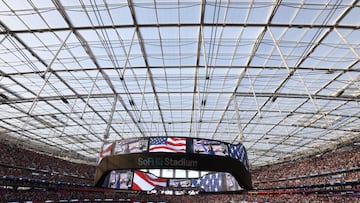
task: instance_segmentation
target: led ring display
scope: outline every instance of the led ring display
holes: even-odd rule
[[[100,155],[100,160],[96,170],[95,181],[95,186],[121,189],[142,190],[151,190],[158,187],[179,187],[182,183],[186,182],[185,186],[180,187],[196,187],[207,192],[228,191],[226,188],[231,186],[236,188],[230,190],[232,191],[239,189],[252,189],[251,177],[245,147],[241,144],[233,144],[212,140],[205,139],[164,137],[151,137],[149,138],[140,138],[116,141],[112,143],[107,143],[103,145]],[[209,173],[199,178],[178,179],[176,178],[163,178],[144,172],[143,169],[180,169],[198,171],[206,171]]]

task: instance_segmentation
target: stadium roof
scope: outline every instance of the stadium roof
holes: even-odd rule
[[[92,1],[38,0],[18,1],[8,0],[0,2],[0,128],[4,139],[12,139],[25,144],[38,145],[91,158],[97,157],[103,142],[136,137],[163,136],[179,136],[215,139],[233,143],[243,142],[247,149],[250,163],[253,167],[282,161],[292,158],[317,154],[344,144],[358,142],[360,138],[360,62],[360,6],[358,0],[335,1],[331,0],[303,1],[298,0],[274,1],[196,1],[96,0]]]

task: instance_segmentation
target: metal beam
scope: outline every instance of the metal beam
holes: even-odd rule
[[[211,27],[215,26],[226,27],[257,27],[261,28],[266,26],[276,28],[283,28],[304,29],[304,28],[311,29],[322,29],[326,28],[349,29],[359,29],[360,26],[355,24],[353,25],[349,25],[337,24],[333,25],[329,24],[291,24],[269,23],[229,23],[225,22],[221,23],[209,23],[203,22],[201,23],[162,23],[160,27],[198,27],[202,26],[206,27],[207,26]],[[130,28],[138,27],[139,28],[155,28],[159,27],[159,24],[154,24],[148,23],[150,24],[135,24],[137,25],[129,24],[118,24],[104,25],[84,26],[80,26],[74,27],[72,28],[80,31],[83,30],[113,29]],[[0,35],[10,34],[33,33],[58,32],[63,31],[68,31],[72,29],[68,27],[61,27],[59,28],[52,28],[30,29],[22,29],[7,31],[0,31]]]

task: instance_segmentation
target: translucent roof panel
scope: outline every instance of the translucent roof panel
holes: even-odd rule
[[[360,110],[359,106],[360,94],[360,19],[360,6],[358,1],[240,1],[195,1],[189,0],[180,2],[135,0],[131,1],[51,1],[31,0],[24,2],[6,0],[0,2],[0,132],[4,138],[59,155],[96,162],[102,143],[136,137],[173,136],[215,139],[232,143],[242,142],[246,146],[251,166],[255,167],[316,154],[347,144],[360,141]]]

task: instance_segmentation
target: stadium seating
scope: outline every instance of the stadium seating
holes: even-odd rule
[[[95,166],[70,162],[62,159],[31,151],[9,144],[0,143],[0,194],[0,202],[14,202],[34,201],[38,202],[53,201],[92,202],[130,202],[134,200],[141,202],[159,201],[166,202],[270,202],[300,202],[304,199],[309,202],[356,202],[360,200],[360,147],[356,146],[341,149],[313,157],[303,158],[305,159],[285,163],[261,167],[252,170],[253,184],[255,189],[251,191],[245,191],[241,194],[201,194],[193,196],[189,195],[178,196],[174,195],[157,195],[140,192],[120,192],[112,190],[101,190],[92,187],[95,171]]]

